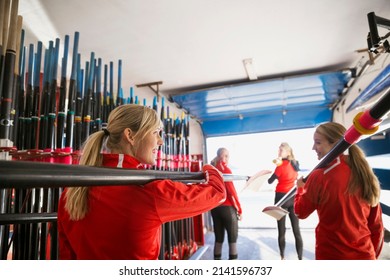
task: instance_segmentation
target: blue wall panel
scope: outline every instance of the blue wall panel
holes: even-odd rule
[[[357,145],[364,151],[367,156],[372,156],[386,154],[390,153],[390,129],[386,131],[385,130],[383,138],[376,138],[370,137],[363,140],[359,141]]]
[[[233,135],[266,132],[282,130],[297,129],[312,127],[316,126],[319,123],[332,120],[331,119],[332,112],[326,108],[321,109],[313,107],[303,110],[291,111],[284,115],[283,112],[271,112],[267,114],[256,115],[249,117],[231,119],[227,119],[211,121],[207,121],[202,124],[202,127],[205,137],[209,137]]]

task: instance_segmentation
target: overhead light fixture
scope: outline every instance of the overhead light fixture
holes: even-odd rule
[[[246,71],[247,75],[250,81],[251,80],[256,80],[258,79],[253,64],[253,60],[250,58],[243,60],[244,67]]]

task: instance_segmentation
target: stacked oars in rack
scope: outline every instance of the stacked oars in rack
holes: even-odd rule
[[[139,97],[135,95],[131,86],[129,98],[123,97],[122,80],[122,61],[118,59],[117,78],[117,89],[114,93],[114,62],[105,63],[94,52],[90,52],[90,59],[82,65],[79,49],[80,34],[76,30],[73,37],[66,35],[63,40],[57,37],[54,41],[31,43],[25,46],[22,24],[23,19],[18,14],[18,0],[3,0],[0,4],[0,41],[0,156],[0,160],[16,160],[68,164],[77,164],[82,144],[92,132],[101,130],[106,124],[109,113],[116,107],[128,103],[140,103]],[[43,188],[38,185],[32,185],[27,188],[4,189],[0,186],[0,214],[12,213],[21,215],[38,214],[49,218],[42,222],[15,221],[11,224],[0,224],[0,259],[58,259],[57,231],[55,215],[62,188]],[[183,115],[181,119],[172,117],[162,98],[160,109],[155,98],[152,106],[161,116],[165,129],[161,132],[165,142],[161,147],[157,164],[147,168],[165,171],[189,171],[189,119]],[[164,237],[166,251],[160,255],[169,255],[174,244],[188,242],[193,234],[182,228],[194,228],[185,221],[185,225],[172,224],[169,240]],[[67,72],[68,64],[72,70],[69,76]],[[147,106],[146,98],[142,105]]]
[[[14,149],[13,145],[14,131],[12,128],[17,128],[14,124],[16,114],[15,109],[19,107],[17,103],[16,89],[20,87],[20,68],[18,67],[20,63],[20,47],[22,35],[22,17],[18,16],[18,9],[19,1],[14,1],[6,0],[0,2],[0,41],[0,103],[0,159],[5,160],[11,160],[10,152]],[[6,259],[9,251],[9,237],[13,236],[12,231],[15,229],[10,225],[0,225],[0,259]],[[12,190],[6,189],[0,189],[0,214],[9,213],[15,209],[12,197]]]
[[[157,162],[153,169],[169,171],[179,171],[190,172],[189,149],[189,119],[183,113],[180,120],[176,115],[171,116],[169,106],[165,107],[165,102],[163,97],[160,114],[161,118],[165,128],[161,131],[161,135],[164,144],[159,148]],[[165,242],[165,246],[160,254],[160,258],[169,259],[187,259],[196,251],[197,246],[194,229],[194,217],[167,223],[163,226],[163,239]],[[201,218],[196,221],[201,222]],[[202,241],[202,238],[197,239]]]

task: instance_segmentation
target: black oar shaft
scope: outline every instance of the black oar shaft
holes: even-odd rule
[[[56,222],[57,218],[57,213],[53,212],[54,213],[30,213],[8,214],[0,214],[0,225],[15,224],[28,224],[33,223],[52,222]]]
[[[0,161],[0,188],[22,188],[41,187],[48,188],[80,186],[129,185],[141,185],[155,180],[168,179],[175,181],[180,181],[186,183],[201,183],[205,181],[204,173],[200,172],[180,172],[168,171],[146,170],[113,168],[82,166],[78,165],[52,164],[48,163],[19,161]],[[224,181],[241,180],[246,180],[250,177],[240,175],[224,174]]]
[[[76,82],[77,76],[78,57],[79,32],[75,32],[74,37],[74,41],[72,57],[72,67],[68,90],[68,104],[66,120],[66,130],[65,147],[73,148],[73,134],[74,128],[75,106],[75,102],[77,86]]]

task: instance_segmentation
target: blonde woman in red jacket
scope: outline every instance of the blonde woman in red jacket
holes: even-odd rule
[[[213,221],[215,238],[214,253],[214,260],[220,260],[222,256],[222,247],[224,240],[226,229],[229,246],[229,260],[234,260],[238,258],[237,244],[238,234],[238,220],[240,220],[242,216],[242,209],[233,182],[225,182],[227,197],[225,202],[219,206],[211,210],[211,213]],[[218,148],[217,155],[211,162],[211,164],[224,174],[232,174],[232,170],[228,167],[229,157],[229,151],[225,148]]]
[[[114,186],[80,187],[68,188],[62,193],[59,206],[58,217],[60,259],[125,259],[129,260],[142,259],[157,260],[159,255],[161,243],[161,225],[165,222],[191,217],[208,211],[226,200],[226,192],[223,179],[219,171],[211,165],[204,165],[203,170],[207,179],[206,183],[189,185],[168,180],[158,180],[139,186]],[[104,131],[99,131],[91,135],[86,142],[83,148],[80,164],[85,165],[124,168],[143,169],[145,164],[154,165],[156,161],[157,152],[162,140],[159,134],[162,125],[157,114],[153,109],[141,105],[129,104],[117,107],[110,114],[107,127]]]
[[[316,228],[316,244],[315,256],[317,260],[372,260],[377,259],[381,251],[383,244],[384,231],[381,208],[379,203],[380,191],[380,186],[377,178],[366,160],[363,152],[356,144],[348,148],[348,155],[343,154],[338,157],[326,167],[314,170],[310,175],[306,183],[300,178],[297,183],[298,188],[295,198],[295,212],[300,219],[304,219],[316,210],[319,218],[319,222]],[[313,150],[317,153],[318,159],[322,159],[336,144],[343,136],[346,130],[343,126],[337,123],[330,122],[319,125],[314,134],[314,141]]]
[[[276,179],[278,182],[275,189],[275,198],[274,202],[275,204],[287,194],[295,185],[299,169],[299,164],[294,155],[293,150],[289,144],[285,142],[282,142],[279,147],[278,152],[278,158],[274,162],[277,166],[274,171],[274,172],[268,180],[268,184],[272,184]],[[294,212],[294,199],[293,197],[284,204],[283,208],[289,212],[289,217],[295,240],[295,245],[298,259],[302,261],[303,249],[303,242],[299,225],[299,221]],[[286,237],[285,239],[286,231],[286,215],[277,221],[278,233],[278,245],[281,259],[284,261],[285,257]]]

